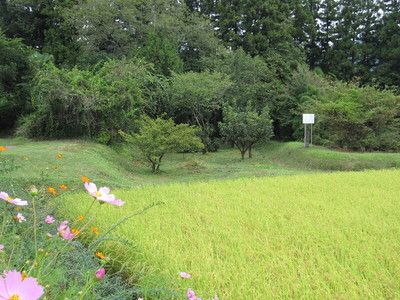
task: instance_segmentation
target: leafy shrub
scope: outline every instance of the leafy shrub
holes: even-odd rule
[[[295,140],[303,140],[303,127],[300,116],[304,113],[316,113],[316,124],[314,125],[313,142],[325,146],[342,148],[360,151],[399,151],[400,123],[400,97],[389,90],[379,90],[373,87],[360,87],[355,83],[343,83],[336,80],[330,79],[301,67],[294,73],[288,86],[289,101],[287,100],[285,110],[287,111],[281,121],[283,126],[287,128]]]
[[[313,101],[314,110],[318,118],[318,126],[316,126],[316,133],[320,138],[328,140],[332,142],[334,146],[353,150],[370,151],[399,151],[400,126],[399,120],[400,112],[400,97],[395,95],[389,91],[381,91],[377,90],[372,87],[359,88],[351,85],[346,85],[337,83],[326,90],[327,97],[325,101]]]
[[[97,71],[80,70],[75,68],[70,71],[59,69],[52,65],[38,72],[33,81],[32,98],[32,104],[35,110],[33,114],[23,119],[17,133],[26,137],[46,138],[63,138],[86,137],[96,139],[103,143],[113,143],[119,140],[118,130],[132,130],[134,125],[133,121],[138,118],[144,106],[141,87],[146,84],[149,76],[146,65],[141,61],[135,60],[114,61],[110,60]]]

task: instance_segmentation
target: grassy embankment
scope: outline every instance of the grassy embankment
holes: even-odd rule
[[[73,188],[81,187],[80,176],[86,175],[99,184],[114,187],[128,188],[140,185],[180,182],[187,182],[261,176],[292,175],[319,171],[344,170],[382,169],[400,166],[400,154],[396,153],[389,154],[377,153],[346,153],[331,151],[321,147],[303,148],[302,143],[280,143],[272,142],[257,148],[253,151],[254,158],[241,161],[239,152],[234,149],[223,149],[218,152],[204,155],[199,153],[191,154],[167,154],[163,160],[160,174],[152,174],[149,167],[136,156],[121,155],[106,146],[78,140],[68,141],[54,141],[36,142],[20,139],[0,139],[0,144],[13,150],[2,153],[2,158],[13,159],[20,168],[10,174],[16,185],[25,186],[46,182],[51,185],[65,184]],[[60,153],[65,153],[61,160],[57,160],[56,156]],[[58,165],[58,169],[53,168]]]
[[[108,205],[97,206],[95,224],[102,233],[118,220],[153,202],[164,201],[163,205],[152,208],[144,214],[128,220],[114,231],[113,235],[128,239],[136,245],[135,250],[119,244],[101,244],[106,255],[129,263],[132,276],[141,275],[139,281],[148,292],[154,295],[156,290],[161,300],[172,290],[184,293],[189,286],[197,295],[208,299],[217,293],[222,299],[315,298],[400,298],[398,280],[400,269],[397,259],[399,250],[400,213],[399,198],[400,184],[398,179],[400,171],[396,170],[325,174],[302,174],[321,167],[320,163],[326,163],[326,157],[331,157],[330,164],[340,162],[352,168],[357,160],[362,160],[362,170],[373,163],[378,167],[399,165],[399,154],[363,154],[332,152],[318,148],[302,149],[300,143],[274,144],[257,150],[255,159],[242,161],[234,149],[195,158],[204,160],[205,169],[194,171],[183,167],[194,158],[189,155],[172,155],[166,158],[163,174],[151,175],[145,166],[136,163],[130,166],[120,157],[105,147],[81,142],[74,143],[50,142],[35,144],[21,142],[13,151],[17,158],[23,154],[38,157],[38,162],[54,156],[48,151],[64,152],[66,180],[86,175],[99,184],[130,187],[148,182],[152,183],[210,179],[256,175],[299,174],[291,177],[257,178],[150,186],[112,191],[127,203],[121,209]],[[76,200],[86,198],[71,193],[55,200],[62,214],[72,219],[77,211],[84,211],[90,203]],[[38,174],[30,174],[24,165],[20,170],[12,172],[12,176],[24,176],[27,183]],[[178,278],[179,270],[193,274],[191,279]],[[309,158],[310,163],[302,163]]]

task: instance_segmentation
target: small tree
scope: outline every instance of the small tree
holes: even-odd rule
[[[272,122],[270,118],[268,110],[265,108],[262,113],[259,113],[247,106],[244,111],[238,111],[229,106],[224,108],[223,114],[224,122],[219,124],[222,135],[234,144],[241,152],[242,159],[244,159],[245,153],[249,150],[249,158],[253,157],[251,152],[253,145],[260,141],[269,139],[272,135]]]
[[[153,172],[159,171],[162,159],[165,154],[169,152],[177,152],[201,150],[204,146],[199,138],[195,136],[196,128],[185,124],[176,125],[172,119],[165,120],[160,118],[154,120],[147,116],[145,116],[142,120],[138,121],[139,128],[139,133],[129,134],[120,131],[121,136],[129,143],[134,144],[145,158],[150,162]]]
[[[211,139],[214,132],[214,121],[221,108],[223,96],[226,90],[232,84],[227,76],[221,73],[211,73],[207,71],[202,73],[190,72],[182,74],[173,74],[169,90],[171,97],[171,103],[174,110],[175,119],[186,120],[193,125],[197,125],[202,131],[202,141],[205,147],[205,152],[209,151]]]

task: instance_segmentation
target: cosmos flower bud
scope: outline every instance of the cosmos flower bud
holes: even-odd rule
[[[30,188],[30,195],[33,196],[37,196],[38,192],[38,190],[35,185],[31,185]]]
[[[106,272],[104,268],[102,268],[98,270],[95,272],[95,277],[98,279],[103,279],[105,275]]]

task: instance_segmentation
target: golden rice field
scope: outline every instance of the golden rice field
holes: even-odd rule
[[[96,217],[94,224],[102,234],[114,223],[153,202],[163,201],[163,205],[156,206],[120,225],[112,234],[128,240],[137,246],[133,249],[121,244],[100,243],[100,248],[105,255],[129,263],[131,277],[140,276],[139,282],[147,292],[144,299],[156,299],[153,288],[175,290],[182,296],[175,299],[184,299],[188,287],[194,290],[199,298],[210,299],[217,294],[221,300],[230,299],[395,299],[400,297],[400,170],[373,171],[302,175],[268,178],[254,178],[214,182],[141,187],[129,190],[116,190],[111,192],[127,203],[119,208],[108,204],[94,206],[90,214]],[[91,201],[85,194],[71,195],[59,199],[60,211],[71,219],[87,209]],[[180,270],[191,274],[191,278],[185,279],[179,277]],[[164,295],[160,291],[159,298],[166,299]]]

